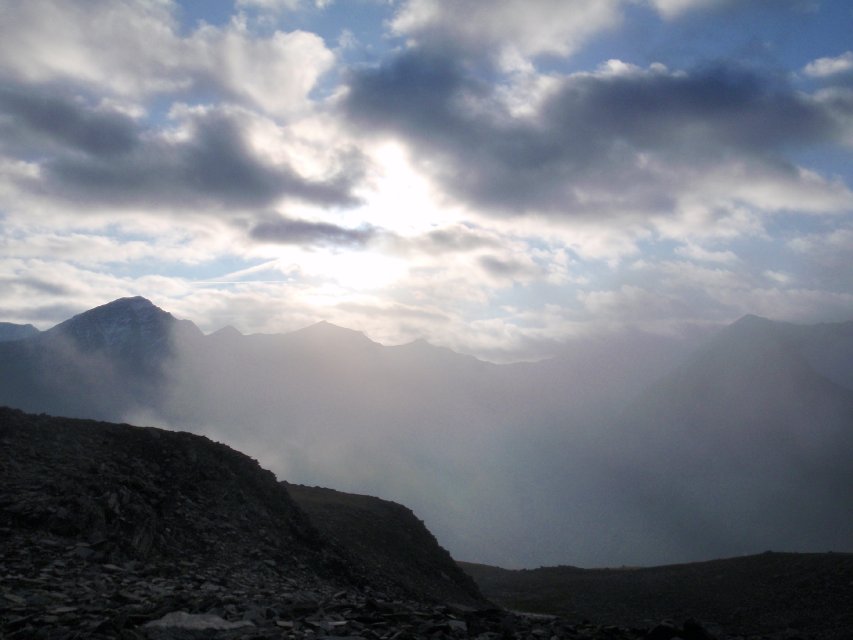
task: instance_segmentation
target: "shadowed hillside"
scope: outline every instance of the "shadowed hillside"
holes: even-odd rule
[[[400,591],[411,597],[430,597],[437,600],[479,605],[486,604],[473,580],[461,570],[444,549],[440,548],[434,537],[414,514],[404,506],[374,497],[350,494],[324,488],[282,483],[298,506],[306,512],[313,525],[346,556],[353,567],[371,583],[392,591]]]
[[[782,638],[849,640],[853,624],[853,554],[799,554],[767,552],[759,555],[697,563],[644,568],[588,569],[557,567],[512,571],[483,565],[459,563],[475,579],[485,595],[497,603],[514,609],[561,615],[574,619],[642,627],[659,620],[697,618],[722,634]]]
[[[645,632],[518,615],[489,606],[412,513],[404,507],[378,499],[304,487],[290,487],[311,514],[310,519],[290,497],[288,489],[249,457],[197,435],[133,426],[36,415],[0,407],[0,637],[5,639],[66,640],[77,638],[136,640],[244,639],[259,640],[310,640],[329,638],[462,640],[468,638],[572,637],[587,640],[639,640]]]
[[[687,356],[669,341],[633,332],[616,337],[574,341],[549,361],[497,365],[420,342],[386,347],[357,332],[323,322],[289,334],[244,336],[232,328],[204,336],[196,327],[137,297],[118,300],[78,315],[43,333],[0,343],[0,403],[35,412],[154,425],[202,433],[257,458],[264,467],[293,482],[385,497],[412,508],[454,556],[510,567],[567,564],[581,566],[652,565],[758,553],[768,548],[796,551],[853,551],[853,470],[853,323],[798,326],[746,315]]]

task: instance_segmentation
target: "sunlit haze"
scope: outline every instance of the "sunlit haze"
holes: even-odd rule
[[[422,339],[498,362],[546,357],[571,337],[634,329],[672,336],[721,326],[747,313],[800,322],[844,320],[853,311],[853,162],[853,65],[850,48],[853,11],[843,0],[738,3],[727,0],[483,1],[403,0],[181,2],[172,0],[113,2],[35,0],[3,3],[0,25],[0,97],[0,306],[4,320],[46,328],[77,312],[126,295],[141,295],[210,332],[230,324],[244,333],[291,331],[323,319],[361,331],[387,345]]]
[[[379,496],[411,508],[455,558],[510,567],[665,564],[778,550],[853,551],[853,502],[853,4],[841,0],[0,0],[0,404],[32,412],[192,431],[234,447],[286,481]]]

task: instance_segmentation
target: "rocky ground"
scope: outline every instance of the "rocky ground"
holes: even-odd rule
[[[198,436],[155,429],[31,415],[0,407],[0,639],[152,639],[225,638],[307,640],[342,638],[369,640],[461,639],[496,640],[711,640],[708,627],[692,620],[661,623],[647,616],[638,624],[622,624],[617,616],[590,622],[579,618],[514,613],[490,604],[467,578],[458,573],[447,554],[409,510],[384,500],[283,484],[247,456]]]
[[[853,640],[853,554],[835,553],[806,554],[765,552],[757,555],[695,563],[644,568],[588,569],[557,567],[513,571],[461,562],[464,569],[475,578],[483,593],[494,601],[508,607],[558,614],[569,620],[587,619],[599,623],[644,626],[662,618],[699,618],[718,637],[830,640]]]
[[[154,429],[31,415],[0,407],[0,639],[117,639],[242,638],[402,640],[429,639],[531,640],[559,638],[598,640],[668,640],[678,634],[685,640],[708,640],[700,625],[662,626],[652,630],[568,622],[557,617],[514,614],[488,604],[465,576],[439,575],[449,557],[407,509],[393,503],[332,492],[312,492],[325,506],[314,514],[318,529],[274,476],[240,453],[197,436]],[[326,510],[332,503],[344,501],[348,515],[332,516]],[[406,544],[419,544],[410,561],[406,566]],[[346,534],[332,535],[341,526],[352,526]],[[354,544],[372,540],[368,552]]]
[[[374,586],[406,597],[447,601],[478,607],[489,604],[480,592],[473,579],[459,568],[448,552],[441,547],[422,521],[410,510],[402,505],[370,496],[350,494],[330,489],[283,483],[290,495],[325,539],[330,541],[358,575],[364,576],[365,582]]]
[[[93,545],[48,535],[21,535],[5,527],[0,531],[4,551],[0,574],[0,638],[67,640],[79,638],[164,639],[194,638],[315,639],[331,637],[362,638],[366,640],[446,639],[478,638],[482,640],[576,638],[624,640],[642,638],[646,631],[591,625],[571,625],[557,618],[515,615],[497,608],[479,609],[459,605],[403,601],[369,588],[336,588],[302,574],[291,578],[260,561],[254,565],[230,568],[190,561],[172,563],[131,561],[117,565],[96,560]],[[688,640],[705,640],[696,631]]]

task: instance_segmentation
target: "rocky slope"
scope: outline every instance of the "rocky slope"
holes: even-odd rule
[[[853,448],[853,323],[802,327],[746,316],[683,361],[664,343],[633,334],[616,341],[577,341],[550,362],[493,365],[421,342],[387,348],[358,333],[323,323],[289,334],[244,336],[232,328],[208,335],[141,298],[126,298],[92,309],[32,338],[0,343],[0,404],[55,415],[160,425],[207,434],[257,458],[273,471],[308,485],[353,486],[368,494],[391,496],[423,517],[443,544],[456,556],[509,566],[569,563],[582,566],[651,565],[757,553],[767,549],[851,551]]]
[[[298,506],[304,510],[325,539],[333,542],[354,569],[367,583],[380,586],[385,590],[416,598],[429,598],[439,601],[451,601],[468,605],[483,606],[488,604],[481,595],[473,580],[459,568],[448,552],[439,546],[435,538],[426,527],[408,508],[392,502],[369,496],[351,494],[324,488],[282,483]]]
[[[427,574],[419,581],[420,564],[407,565],[403,550],[413,543],[412,559],[427,559],[434,541],[403,507],[372,499],[311,490],[299,492],[327,533],[353,522],[354,529],[328,539],[318,530],[271,474],[245,455],[196,435],[146,428],[27,414],[0,407],[0,637],[7,639],[144,639],[233,638],[309,640],[332,637],[361,638],[365,640],[563,638],[636,640],[646,631],[570,623],[560,619],[517,615],[498,609],[436,603],[435,577],[428,570],[447,563],[446,552],[426,562]],[[316,516],[317,502],[344,504],[345,515]],[[454,584],[454,595],[483,603],[475,588],[459,593],[465,584]],[[361,562],[353,542],[360,531],[370,540]],[[377,523],[351,517],[358,505],[366,505]],[[402,525],[405,530],[382,533],[380,523],[389,512],[388,526]],[[379,566],[381,557],[389,558],[389,566]]]

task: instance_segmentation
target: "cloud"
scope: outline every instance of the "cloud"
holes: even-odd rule
[[[749,3],[743,3],[736,0],[649,0],[649,4],[665,19],[669,20],[681,18],[685,14],[696,11],[707,10],[727,10],[737,11],[746,8],[766,8],[776,11],[790,9],[803,12],[810,12],[816,10],[818,3],[811,0],[754,0]]]
[[[236,0],[235,5],[239,8],[256,8],[267,11],[292,11],[298,9],[302,3],[301,0]]]
[[[709,9],[717,7],[727,7],[737,3],[733,0],[650,0],[650,4],[666,19],[672,19],[680,17],[684,14],[696,10]]]
[[[483,83],[453,57],[419,49],[405,51],[379,67],[353,73],[344,105],[345,114],[356,127],[380,135],[392,135],[408,142],[411,156],[447,191],[474,209],[501,215],[540,213],[561,217],[624,217],[680,212],[681,201],[704,176],[727,174],[737,199],[762,210],[850,206],[849,190],[796,167],[786,156],[788,149],[833,143],[842,129],[839,117],[828,106],[784,84],[732,66],[703,67],[687,72],[672,72],[657,64],[645,70],[613,60],[594,73],[579,73],[557,79],[535,112],[513,116],[499,93]],[[765,184],[770,176],[774,185],[789,184],[784,204],[753,188],[756,179]],[[828,192],[821,205],[809,205],[820,191]],[[734,202],[718,189],[714,196],[719,202]]]
[[[250,231],[250,237],[254,240],[261,242],[285,244],[362,247],[369,243],[378,233],[377,229],[366,226],[355,229],[346,228],[330,223],[301,220],[283,217],[277,217],[257,223]]]
[[[4,19],[0,24],[0,70],[21,80],[37,83],[71,79],[93,86],[108,88],[116,93],[137,95],[141,92],[173,90],[189,83],[191,79],[181,68],[180,60],[186,55],[179,37],[172,2],[136,2],[114,3],[107,0],[33,0],[25,3],[12,3],[4,6]]]
[[[853,52],[848,51],[836,57],[825,57],[819,58],[807,64],[804,68],[804,72],[808,75],[814,77],[823,78],[853,72]]]
[[[545,54],[567,56],[573,53],[592,36],[603,30],[612,28],[620,22],[620,0],[601,0],[593,3],[583,0],[540,0],[533,2],[522,0],[499,0],[487,2],[480,0],[408,0],[399,9],[390,24],[393,33],[411,38],[420,45],[437,50],[449,49],[471,55],[493,54],[507,64],[513,65],[519,57],[533,57]]]
[[[579,292],[578,299],[585,311],[602,321],[609,321],[635,323],[639,321],[657,321],[664,316],[670,320],[678,318],[689,318],[694,316],[686,302],[671,294],[633,285],[623,285],[614,290],[599,290]]]
[[[101,0],[33,0],[4,7],[4,19],[0,25],[0,73],[20,81],[31,83],[73,82],[92,90],[135,99],[165,93],[187,96],[197,92],[212,93],[220,99],[252,105],[279,116],[304,111],[310,104],[309,95],[321,77],[334,63],[334,55],[316,34],[300,31],[286,32],[278,31],[262,36],[252,33],[244,17],[236,16],[224,27],[205,24],[183,36],[175,17],[177,5],[165,0],[150,2],[140,0],[118,3]]]
[[[480,267],[494,280],[507,283],[522,281],[528,281],[537,276],[542,276],[542,271],[530,258],[524,259],[516,257],[506,258],[493,255],[482,255],[477,261]]]
[[[172,127],[159,128],[136,123],[127,117],[93,108],[77,101],[42,95],[43,91],[21,88],[0,93],[0,110],[5,110],[8,118],[7,128],[20,143],[28,142],[31,149],[41,149],[45,158],[38,159],[39,173],[17,180],[26,191],[55,199],[77,202],[88,207],[115,209],[143,206],[149,210],[221,210],[231,208],[268,208],[284,197],[323,206],[349,206],[358,202],[352,191],[363,171],[361,156],[347,152],[337,157],[333,175],[303,176],[286,161],[274,161],[252,145],[249,134],[257,116],[232,107],[174,109]],[[33,110],[26,109],[30,104],[38,106]]]
[[[414,250],[430,255],[441,256],[446,254],[474,252],[483,249],[496,249],[502,246],[506,241],[493,232],[480,228],[463,225],[453,225],[435,229],[412,238],[395,237],[393,244],[394,248],[406,254]]]
[[[704,247],[691,242],[687,242],[682,246],[675,249],[676,254],[695,261],[716,263],[723,264],[730,264],[738,261],[737,255],[732,250],[710,250]]]
[[[82,100],[54,90],[11,83],[0,86],[0,114],[6,115],[0,122],[0,148],[15,146],[20,153],[31,155],[37,149],[68,149],[103,156],[112,156],[130,152],[137,143],[138,125],[132,118],[121,112],[109,108],[91,107]]]
[[[276,31],[268,37],[258,37],[250,32],[245,20],[236,17],[226,28],[204,26],[194,33],[186,43],[191,52],[187,70],[194,74],[197,85],[217,87],[229,98],[247,101],[271,114],[280,116],[304,111],[310,107],[309,93],[315,88],[320,77],[332,67],[334,56],[318,35],[302,31],[286,32]]]

